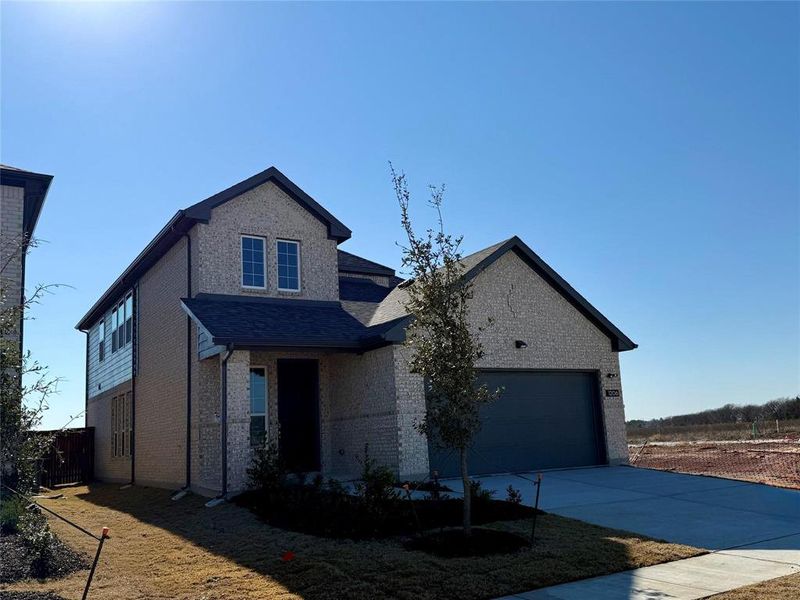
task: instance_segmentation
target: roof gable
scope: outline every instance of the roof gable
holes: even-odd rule
[[[586,317],[610,338],[614,351],[623,351],[632,350],[639,347],[602,314],[528,246],[519,237],[515,236],[490,248],[494,249],[487,253],[483,251],[475,254],[482,255],[476,260],[470,261],[465,276],[466,280],[471,280],[505,254],[512,251]]]
[[[591,322],[610,338],[614,351],[625,351],[635,349],[637,345],[604,316],[518,237],[514,237],[462,258],[462,263],[465,269],[464,277],[467,281],[472,280],[508,252],[514,252],[526,264]],[[380,304],[369,324],[374,325],[389,319],[395,319],[405,312],[404,306],[407,299],[406,283],[394,288]],[[409,279],[408,284],[413,283]]]
[[[214,208],[264,183],[271,181],[328,227],[328,237],[340,242],[349,238],[351,234],[350,230],[284,175],[276,167],[271,167],[212,196],[185,209],[179,210],[156,236],[111,285],[77,324],[76,328],[83,331],[88,330],[110,306],[162,257],[178,240],[189,232],[196,223],[205,223],[209,221]]]

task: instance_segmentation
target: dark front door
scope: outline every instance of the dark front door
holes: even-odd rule
[[[473,475],[595,465],[605,463],[605,456],[597,384],[597,374],[593,372],[548,371],[484,371],[479,378],[479,383],[485,383],[490,389],[505,388],[500,398],[481,410],[481,429],[476,436],[468,457],[469,472]],[[431,470],[438,470],[441,476],[457,476],[459,472],[458,458],[455,453],[430,446]]]
[[[292,472],[320,471],[319,440],[319,432],[318,361],[305,359],[278,359],[277,364],[278,402],[280,429],[280,452],[288,470]]]

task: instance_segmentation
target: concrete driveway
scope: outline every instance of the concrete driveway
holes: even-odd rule
[[[800,491],[781,489],[759,484],[717,478],[680,474],[624,466],[620,467],[603,467],[544,472],[539,505],[545,511],[605,526],[643,534],[659,539],[714,550],[720,550],[746,546],[773,554],[788,552],[793,559],[800,550]],[[535,473],[478,477],[484,488],[495,490],[497,498],[505,498],[507,486],[511,485],[522,492],[524,504],[533,505]],[[459,480],[446,480],[450,489],[461,489]]]

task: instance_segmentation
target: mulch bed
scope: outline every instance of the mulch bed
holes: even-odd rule
[[[85,558],[54,537],[47,552],[47,557],[41,571],[37,572],[35,557],[28,546],[19,535],[6,535],[0,538],[0,583],[7,583],[34,578],[42,578],[63,577],[81,569],[88,568],[88,564]]]
[[[252,511],[261,519],[274,527],[324,537],[354,539],[368,539],[416,535],[423,531],[448,527],[458,527],[462,522],[463,500],[450,498],[437,500],[428,499],[411,501],[404,498],[389,500],[378,509],[365,503],[361,497],[333,494],[307,487],[298,486],[279,493],[269,493],[262,490],[248,491],[236,497],[233,502]],[[520,504],[483,498],[474,498],[472,505],[472,524],[479,525],[501,521],[529,519],[536,513],[535,509]]]

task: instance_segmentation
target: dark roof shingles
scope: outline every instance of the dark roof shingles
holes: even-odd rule
[[[391,291],[392,287],[381,286],[369,279],[348,277],[339,277],[339,292],[340,300],[345,301],[350,301],[380,303]]]
[[[182,299],[183,303],[194,317],[211,335],[216,345],[229,343],[253,346],[351,348],[357,349],[374,344],[383,331],[371,330],[345,311],[338,302],[293,300],[242,296],[201,294],[196,297]]]
[[[368,274],[390,277],[394,277],[395,271],[388,267],[342,250],[338,250],[338,267],[339,271],[344,272]]]

